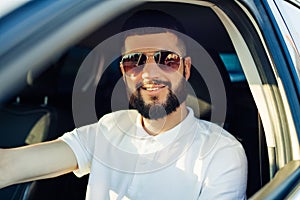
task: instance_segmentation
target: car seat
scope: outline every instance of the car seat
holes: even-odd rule
[[[32,144],[44,141],[48,138],[54,118],[52,110],[48,108],[45,104],[37,105],[24,105],[18,102],[14,102],[0,108],[0,148],[9,148],[27,145],[28,144]],[[19,184],[4,188],[0,190],[0,199],[7,200],[23,199],[32,183],[33,182],[28,182],[30,183]]]

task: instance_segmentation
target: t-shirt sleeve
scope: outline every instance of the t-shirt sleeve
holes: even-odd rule
[[[244,151],[241,145],[237,144],[236,145],[224,147],[215,152],[210,164],[209,164],[207,173],[205,178],[200,196],[200,199],[218,199],[227,200],[235,199],[239,200],[242,199],[246,199],[247,175],[247,159]]]
[[[94,137],[93,130],[91,130],[93,126],[94,125],[90,125],[88,126],[76,129],[70,132],[65,133],[64,135],[59,138],[57,138],[65,142],[71,148],[74,153],[77,160],[78,169],[72,172],[78,177],[81,177],[89,173],[90,173],[90,169],[92,157],[91,149],[92,149],[94,144],[93,143],[94,139],[90,137]]]

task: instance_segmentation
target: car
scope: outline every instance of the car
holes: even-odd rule
[[[300,130],[300,27],[296,18],[300,16],[300,2],[296,0],[176,0],[149,0],[133,1],[129,0],[97,1],[71,0],[57,1],[46,0],[24,2],[3,14],[0,19],[0,148],[7,148],[51,140],[77,127],[92,123],[107,113],[128,107],[119,69],[121,43],[119,44],[122,23],[135,11],[143,9],[151,9],[164,11],[175,17],[184,25],[192,51],[188,51],[193,61],[192,75],[190,82],[189,106],[194,109],[197,117],[214,122],[222,126],[236,137],[244,147],[248,161],[248,174],[247,197],[251,199],[300,199],[300,150],[299,146]],[[72,173],[48,180],[42,180],[11,186],[0,190],[0,199],[84,199],[88,175],[78,180]]]

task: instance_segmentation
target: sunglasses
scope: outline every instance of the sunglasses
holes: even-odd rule
[[[144,66],[149,58],[149,56],[143,53],[138,52],[126,54],[122,57],[121,62],[121,63],[126,74],[136,76],[142,71]],[[153,53],[153,58],[155,62],[160,68],[161,69],[166,72],[173,72],[178,70],[180,66],[180,62],[182,58],[181,56],[180,56],[176,53],[169,51],[164,50],[160,50]]]

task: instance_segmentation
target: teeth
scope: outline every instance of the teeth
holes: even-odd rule
[[[146,84],[142,86],[143,89],[147,91],[155,91],[160,89],[166,86],[159,84]]]
[[[158,88],[146,88],[146,90],[150,91],[154,91],[160,89]]]

